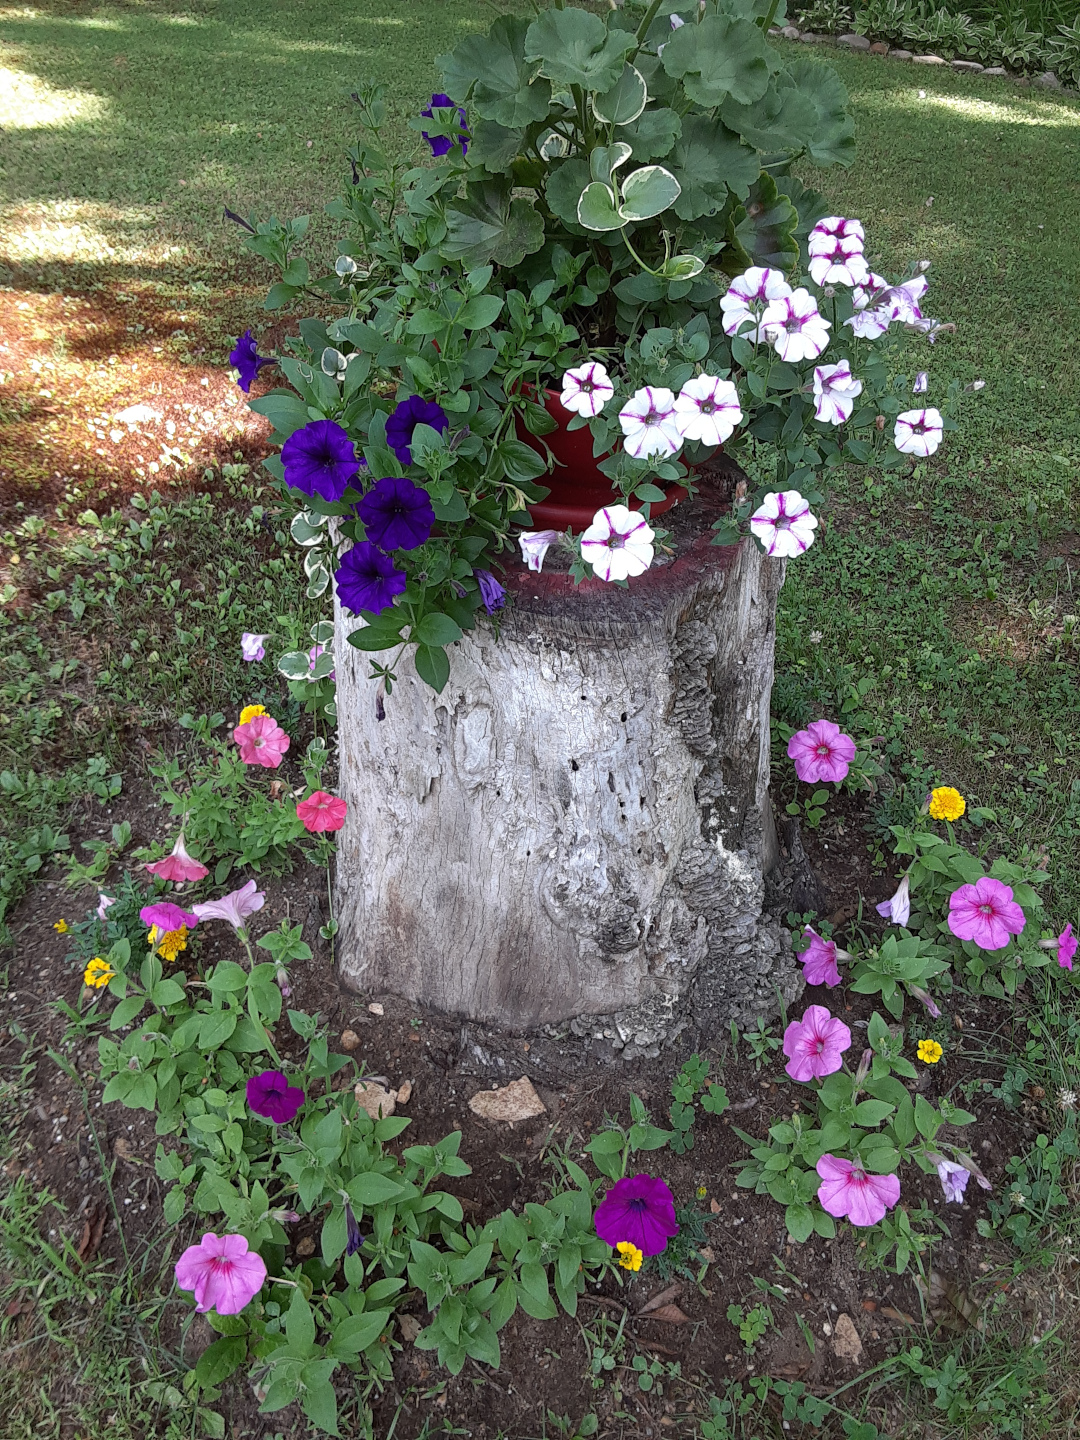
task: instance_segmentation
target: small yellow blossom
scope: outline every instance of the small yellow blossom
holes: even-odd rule
[[[263,705],[253,704],[244,707],[240,713],[239,722],[242,725],[259,716],[263,716],[268,713]]]
[[[113,978],[116,973],[105,959],[96,956],[89,963],[84,972],[84,984],[92,988],[102,988]]]
[[[635,1273],[640,1270],[644,1253],[631,1242],[625,1241],[617,1244],[616,1249],[620,1255],[619,1266]]]
[[[696,1197],[700,1200],[705,1198],[707,1194],[707,1187],[703,1185],[697,1186]]]
[[[66,921],[62,918],[53,924],[54,929],[60,936],[68,932],[69,928]]]
[[[173,930],[165,933],[159,937],[158,926],[150,927],[147,937],[149,944],[157,949],[157,953],[165,960],[169,962],[175,961],[179,952],[186,949],[187,928],[184,924]]]
[[[929,807],[929,814],[934,820],[956,821],[965,813],[966,803],[959,791],[952,787],[939,787],[932,790]]]
[[[919,1041],[916,1054],[920,1060],[928,1064],[936,1064],[941,1059],[944,1052],[942,1046],[934,1040],[926,1039]]]

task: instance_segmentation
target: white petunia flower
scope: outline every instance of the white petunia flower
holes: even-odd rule
[[[929,386],[928,372],[922,371],[917,373],[912,389],[912,394],[918,394],[927,393]]]
[[[818,285],[839,284],[848,286],[863,285],[869,278],[870,274],[868,266],[863,255],[862,242],[854,237],[846,239],[837,237],[828,248],[812,255],[808,268],[811,276]]]
[[[756,326],[769,302],[783,298],[793,293],[781,271],[762,267],[751,267],[733,281],[720,303],[724,318],[722,323],[725,334],[732,336],[740,333],[751,342],[765,338]],[[750,321],[755,322],[754,328],[745,331],[740,328]]]
[[[879,914],[899,926],[907,926],[910,916],[910,876],[906,873],[902,878],[896,892],[889,900],[879,903],[876,908]]]
[[[893,318],[890,307],[884,302],[890,287],[884,278],[870,271],[868,283],[854,289],[852,297],[855,314],[844,323],[852,328],[855,335],[864,339],[875,339],[886,333]]]
[[[552,529],[532,532],[522,532],[518,537],[523,559],[530,571],[541,572],[544,559],[548,548],[560,539],[560,533]]]
[[[829,342],[830,323],[819,313],[816,302],[805,288],[800,287],[785,297],[770,303],[762,316],[760,329],[783,361],[797,361],[815,359],[824,351]]]
[[[810,512],[809,503],[797,490],[770,493],[750,519],[750,528],[769,556],[775,558],[795,557],[805,552],[814,541],[818,519]]]
[[[943,437],[943,419],[936,407],[927,409],[904,412],[897,416],[894,433],[894,443],[898,451],[923,457],[931,456],[938,448]]]
[[[835,216],[820,220],[811,230],[808,241],[808,252],[811,257],[829,252],[836,239],[857,241],[861,251],[865,238],[863,227],[859,221]]]
[[[814,371],[815,416],[818,421],[836,426],[846,422],[852,414],[855,398],[863,391],[862,381],[852,376],[848,360],[844,359],[837,363],[818,366]]]
[[[639,459],[654,457],[665,458],[675,455],[682,445],[682,439],[675,421],[675,397],[669,389],[662,387],[643,387],[619,411],[619,420],[625,439],[625,450],[632,456]]]
[[[614,387],[604,366],[596,362],[589,362],[566,371],[562,379],[562,391],[559,399],[564,408],[582,416],[591,417],[598,415],[614,394]]]
[[[640,513],[634,512],[624,505],[605,506],[595,514],[592,522],[581,536],[582,557],[591,565],[596,576],[606,581],[624,580],[644,573],[652,563],[654,532]]]
[[[743,417],[736,386],[729,380],[703,374],[693,378],[684,385],[675,401],[675,423],[683,440],[698,441],[708,445],[721,445],[731,436]]]

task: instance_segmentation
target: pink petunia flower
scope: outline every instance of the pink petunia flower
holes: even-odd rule
[[[245,920],[262,907],[265,901],[265,894],[258,890],[256,880],[249,880],[243,887],[216,900],[197,904],[193,908],[197,917],[202,920],[218,919],[226,921],[237,931],[245,930]]]
[[[771,558],[794,558],[804,553],[814,541],[818,520],[810,511],[809,503],[796,489],[767,494],[761,505],[750,517],[750,530]]]
[[[184,844],[183,830],[181,831],[169,856],[162,860],[145,864],[144,868],[159,878],[177,883],[200,880],[208,874],[208,868],[189,855]]]
[[[290,738],[270,715],[260,715],[234,729],[233,738],[239,746],[242,761],[249,765],[254,765],[277,769],[290,745]]]
[[[946,1203],[962,1203],[966,1187],[971,1174],[966,1167],[939,1156],[936,1162],[936,1168]]]
[[[974,884],[963,885],[951,894],[949,902],[948,928],[958,939],[975,942],[983,950],[994,951],[1004,948],[1012,935],[1019,935],[1025,927],[1025,917],[1021,906],[1014,900],[1012,888],[994,877],[984,876]]]
[[[264,641],[269,638],[268,634],[259,634],[248,632],[244,632],[241,637],[242,659],[250,663],[261,661],[265,656]]]
[[[342,799],[321,791],[317,790],[297,805],[297,814],[307,831],[314,833],[340,830],[345,823],[347,812],[347,803]]]
[[[896,1175],[873,1175],[844,1159],[826,1153],[818,1160],[816,1168],[821,1181],[817,1194],[818,1201],[827,1212],[837,1218],[847,1217],[854,1226],[865,1227],[877,1224],[900,1199],[900,1181]]]
[[[796,773],[800,781],[807,783],[838,782],[845,778],[856,753],[855,742],[832,722],[823,719],[812,723],[804,730],[795,733],[788,742],[787,755],[794,761]]]
[[[261,1289],[267,1274],[266,1265],[257,1253],[249,1251],[247,1239],[240,1235],[226,1235],[221,1237],[207,1231],[199,1244],[187,1248],[175,1264],[175,1276],[179,1289],[194,1292],[197,1313],[214,1310],[221,1315],[239,1314]]]
[[[810,926],[806,926],[803,933],[810,941],[809,947],[797,957],[803,966],[804,980],[811,986],[823,984],[831,988],[841,983],[841,977],[837,963],[838,948],[835,942],[826,940],[815,932]]]
[[[943,439],[943,419],[937,408],[929,408],[904,412],[897,416],[894,427],[894,442],[896,449],[902,453],[913,454],[924,458],[934,454]]]
[[[842,1054],[851,1046],[851,1033],[847,1026],[822,1006],[813,1005],[808,1007],[800,1021],[792,1021],[786,1028],[783,1039],[783,1052],[789,1058],[785,1069],[791,1078],[803,1082],[830,1075],[842,1067]]]
[[[144,906],[140,911],[140,918],[149,927],[157,927],[160,934],[165,934],[184,926],[190,930],[198,924],[199,917],[197,913],[186,912],[180,907],[171,902],[163,901]]]
[[[523,559],[530,571],[540,573],[547,550],[560,539],[560,532],[550,529],[545,530],[521,533],[518,537]]]
[[[1056,958],[1059,966],[1070,971],[1073,969],[1073,960],[1078,947],[1078,940],[1074,934],[1071,922],[1068,922],[1061,933],[1053,939],[1039,941],[1040,948],[1056,952]]]
[[[107,911],[109,907],[117,903],[116,897],[110,897],[103,892],[99,892],[99,903],[95,912],[98,918],[102,921],[107,921]]]
[[[879,903],[876,907],[878,913],[899,926],[906,926],[910,917],[910,878],[906,873],[902,878],[896,892],[889,900]]]

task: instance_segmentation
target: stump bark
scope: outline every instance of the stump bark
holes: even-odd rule
[[[767,785],[775,610],[784,569],[749,542],[722,549],[710,544],[710,525],[723,509],[723,475],[712,474],[696,498],[665,516],[676,555],[622,589],[593,579],[578,586],[548,563],[540,576],[512,560],[504,580],[512,602],[499,617],[499,637],[486,622],[451,649],[450,681],[436,697],[406,662],[391,696],[380,702],[366,656],[346,642],[355,621],[337,609],[335,643],[341,791],[349,807],[337,857],[338,958],[342,980],[359,991],[395,993],[442,1011],[519,1030],[570,1020],[578,1033],[604,1034],[628,1054],[647,1053],[689,1022],[706,1031],[775,1012],[777,992],[790,1001],[800,984],[787,933],[762,910],[763,877],[776,855]]]

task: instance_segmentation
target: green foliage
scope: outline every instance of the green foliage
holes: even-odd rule
[[[681,1154],[693,1148],[694,1139],[695,1101],[699,1096],[702,1107],[708,1114],[721,1115],[728,1108],[729,1100],[723,1085],[708,1081],[708,1064],[695,1053],[682,1066],[672,1084],[672,1104],[669,1110],[669,1120],[672,1130],[668,1143],[673,1152]]]
[[[753,1353],[759,1340],[765,1336],[774,1323],[772,1312],[765,1304],[759,1304],[746,1308],[733,1301],[728,1307],[726,1312],[728,1321],[738,1329],[740,1339],[748,1354]]]

